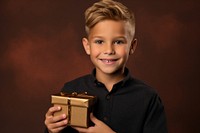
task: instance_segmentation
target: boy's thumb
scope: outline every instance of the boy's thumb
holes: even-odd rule
[[[91,121],[96,125],[99,120],[92,114],[94,113],[91,113],[90,116]]]

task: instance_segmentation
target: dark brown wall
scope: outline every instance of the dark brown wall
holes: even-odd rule
[[[0,133],[23,132],[36,133],[43,132],[44,126],[43,122],[45,113],[50,105],[50,94],[58,92],[64,83],[79,76],[90,72],[92,66],[81,45],[81,39],[84,35],[84,20],[83,13],[86,8],[96,0],[19,0],[1,0],[0,3],[0,91],[0,120],[1,124]],[[200,19],[199,8],[200,3],[196,0],[156,0],[152,1],[142,0],[120,0],[135,12],[137,24],[137,31],[136,36],[138,39],[138,46],[135,54],[129,60],[128,66],[134,75],[143,80],[152,86],[157,90],[161,97],[165,106],[168,120],[169,131],[172,133],[178,133],[199,132],[199,127],[200,110],[199,103],[200,99],[199,96],[200,90],[199,79],[200,72],[199,53],[200,48],[199,43],[199,37],[200,33],[199,28]]]

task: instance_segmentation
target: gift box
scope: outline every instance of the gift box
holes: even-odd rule
[[[79,94],[75,92],[71,94],[62,93],[61,91],[61,93],[52,95],[51,98],[51,103],[55,105],[53,106],[59,106],[62,108],[61,111],[57,112],[54,113],[54,116],[60,115],[65,113],[68,119],[68,125],[70,126],[83,127],[87,128],[93,124],[90,119],[90,114],[93,110],[93,107],[96,101],[96,97],[91,95],[87,95],[86,93],[82,94]]]

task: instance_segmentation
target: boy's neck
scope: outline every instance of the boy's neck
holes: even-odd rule
[[[100,73],[96,72],[96,76],[97,80],[103,83],[106,87],[109,92],[112,90],[114,84],[115,84],[124,79],[125,75],[124,74],[124,70],[111,74]]]

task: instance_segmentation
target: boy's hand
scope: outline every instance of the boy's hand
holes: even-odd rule
[[[95,118],[91,112],[90,117],[91,120],[95,125],[88,128],[84,128],[74,127],[73,128],[77,130],[81,133],[103,133],[101,132],[106,133],[115,133],[113,130],[104,123],[96,118],[96,116]]]
[[[49,108],[49,109],[45,116],[45,124],[48,129],[49,133],[58,133],[66,127],[68,122],[67,120],[67,116],[65,114],[58,116],[53,116],[54,113],[61,110],[61,107],[57,106],[53,107]]]

